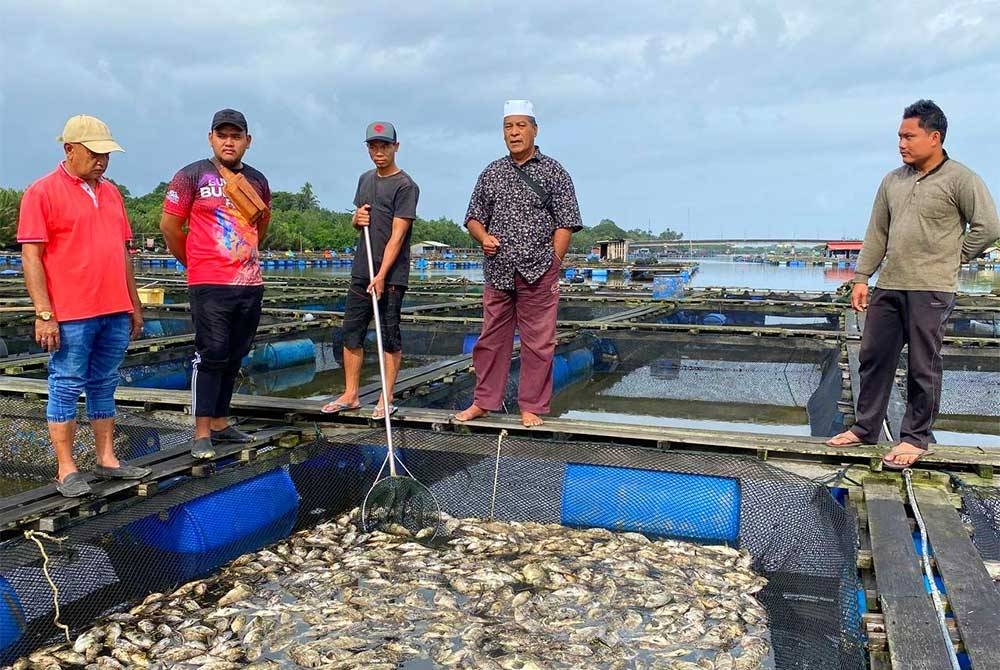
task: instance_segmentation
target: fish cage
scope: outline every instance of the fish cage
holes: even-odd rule
[[[857,541],[853,519],[826,487],[752,459],[662,451],[608,443],[560,442],[399,429],[394,432],[402,463],[435,494],[444,512],[454,517],[557,524],[573,528],[597,528],[732,547],[748,552],[752,568],[768,582],[755,596],[766,611],[771,654],[760,664],[740,666],[786,669],[858,669],[866,667],[858,594]],[[162,483],[157,494],[112,502],[98,516],[81,516],[48,537],[33,539],[9,532],[0,544],[0,640],[4,663],[63,637],[52,621],[57,598],[61,620],[75,637],[103,615],[125,623],[129,609],[152,593],[169,593],[183,583],[213,575],[227,562],[359,507],[385,456],[385,433],[380,430],[366,430],[304,442],[293,448],[264,447],[256,460],[221,462],[210,478],[181,474]],[[144,416],[142,430],[163,433],[165,445],[177,426]],[[447,589],[447,574],[416,589]],[[343,582],[363,591],[363,581],[348,574]],[[118,431],[131,435],[133,423],[124,417]],[[643,603],[627,605],[642,622]],[[410,646],[421,649],[420,630],[414,630]],[[493,649],[497,661],[517,650]]]
[[[828,436],[841,429],[843,418],[837,404],[842,393],[838,346],[820,341],[761,341],[755,338],[718,338],[708,335],[599,330],[580,332],[558,344],[553,364],[552,417],[622,423],[783,433],[794,435]],[[396,404],[444,409],[461,409],[471,404],[476,379],[472,372],[450,376],[447,380],[428,383],[410,398]],[[503,407],[511,413],[517,410],[519,360],[513,360]]]

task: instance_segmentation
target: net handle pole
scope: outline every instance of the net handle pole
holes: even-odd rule
[[[381,387],[381,394],[387,443],[390,474],[391,478],[397,476],[389,407],[389,401],[387,389],[387,381],[384,358],[385,354],[381,329],[381,323],[380,312],[378,303],[379,299],[375,291],[371,291],[371,297],[373,309]],[[370,282],[374,281],[375,273],[371,245],[369,226],[365,224],[363,228]]]

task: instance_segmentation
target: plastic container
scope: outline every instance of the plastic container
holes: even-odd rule
[[[671,537],[710,542],[738,543],[740,523],[740,491],[737,479],[647,470],[577,464],[567,464],[564,476],[561,515],[561,524],[579,527],[601,527],[617,531],[636,531],[656,536]]]
[[[558,391],[567,386],[571,380],[571,376],[569,366],[565,357],[560,354],[556,354],[553,359],[552,373],[553,379],[553,391]]]
[[[310,339],[300,339],[266,343],[255,347],[250,356],[250,368],[256,370],[273,370],[301,365],[315,361],[315,343]]]
[[[138,288],[137,292],[141,302],[144,305],[159,305],[163,304],[164,296],[165,292],[163,288],[153,287],[145,287],[143,288]]]
[[[672,275],[654,275],[653,282],[652,295],[653,299],[671,299],[678,297],[679,287],[683,283],[679,277]]]
[[[594,358],[592,350],[588,349],[577,349],[568,353],[566,357],[571,377],[574,380],[584,376],[589,376],[593,369],[594,363]]]
[[[16,592],[7,580],[0,576],[0,662],[5,662],[12,659],[7,658],[10,648],[19,640],[25,629],[26,625],[25,612]]]
[[[463,345],[462,354],[468,354],[472,353],[473,349],[479,338],[479,333],[467,333],[463,340]],[[514,337],[515,346],[520,343],[520,337],[518,333]]]
[[[297,519],[299,496],[289,474],[283,467],[216,491],[129,524],[120,531],[136,544],[164,552],[164,557],[158,562],[158,569],[177,580],[186,580],[209,573],[221,565],[239,556],[280,540],[290,533]]]

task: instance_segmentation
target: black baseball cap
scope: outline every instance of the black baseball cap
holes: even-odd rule
[[[240,112],[232,109],[226,108],[215,113],[212,120],[211,129],[214,130],[223,125],[227,124],[237,126],[245,132],[248,131],[247,121],[244,115]]]
[[[365,142],[380,141],[396,144],[397,138],[396,131],[394,127],[391,123],[387,122],[376,121],[368,125],[366,133],[366,138]]]

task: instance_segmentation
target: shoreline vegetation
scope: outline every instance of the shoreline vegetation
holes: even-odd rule
[[[322,208],[311,184],[306,182],[298,192],[276,191],[272,193],[272,218],[267,237],[260,246],[262,251],[342,250],[354,246],[358,235],[351,223],[351,213]],[[155,237],[157,247],[163,248],[159,225],[167,182],[162,182],[148,194],[134,197],[127,187],[112,181],[123,195],[126,210],[137,245],[146,237]],[[597,240],[623,238],[637,242],[659,240],[680,240],[683,235],[670,229],[658,234],[639,229],[623,230],[611,219],[604,219],[573,235],[570,252],[586,254]],[[455,248],[470,248],[476,246],[463,227],[449,218],[428,219],[417,218],[413,223],[413,242],[430,240],[443,243]],[[17,249],[16,228],[22,190],[0,187],[0,249]]]

